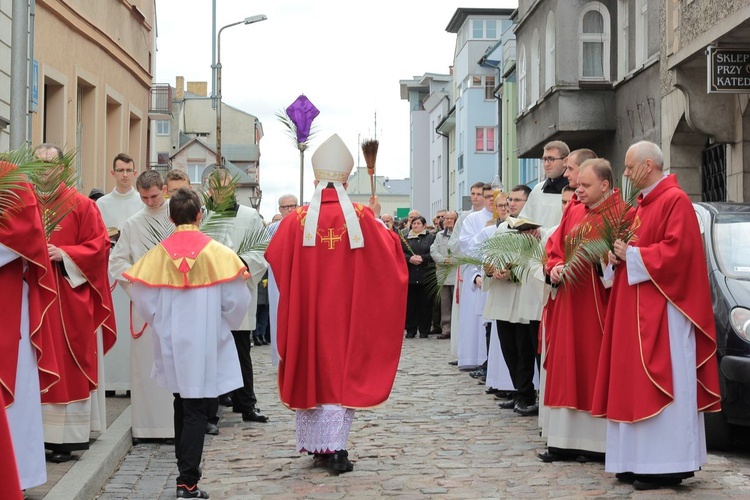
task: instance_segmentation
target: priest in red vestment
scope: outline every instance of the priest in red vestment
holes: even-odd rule
[[[46,391],[60,379],[48,323],[43,320],[48,310],[56,304],[55,284],[51,269],[41,217],[32,185],[26,182],[18,182],[19,187],[7,191],[1,196],[11,196],[14,207],[5,209],[0,217],[0,288],[5,293],[0,305],[0,316],[3,320],[0,330],[0,350],[3,354],[3,361],[0,365],[0,390],[7,406],[7,415],[22,489],[26,489],[45,483],[47,479],[41,405],[41,393]],[[7,178],[20,175],[15,165],[0,161],[0,175]]]
[[[342,472],[354,470],[345,448],[354,410],[379,405],[389,397],[399,361],[404,328],[408,275],[399,238],[374,217],[372,209],[350,202],[345,190],[345,183],[353,166],[353,158],[338,135],[333,135],[320,146],[312,158],[317,187],[309,206],[299,208],[282,220],[265,254],[278,284],[279,294],[277,343],[280,357],[278,379],[281,401],[296,412],[297,449],[316,455],[316,459],[327,460],[331,470]],[[380,208],[373,199],[375,210]]]
[[[629,243],[618,240],[609,259],[616,267],[606,320],[591,414],[608,418],[605,471],[617,473],[618,480],[633,482],[635,489],[650,489],[678,484],[697,470],[706,462],[705,432],[702,412],[720,411],[720,396],[716,355],[716,334],[702,240],[690,198],[679,188],[675,175],[663,175],[663,155],[657,144],[643,141],[630,146],[625,158],[625,176],[641,190],[635,216],[636,234]]]
[[[560,285],[550,296],[545,317],[546,339],[544,365],[546,373],[544,404],[550,410],[547,425],[547,451],[538,455],[544,463],[559,460],[603,460],[605,448],[606,422],[592,417],[590,413],[607,304],[608,291],[601,277],[601,267],[586,263],[576,269],[571,262],[566,267],[567,245],[585,235],[593,237],[602,225],[602,216],[623,209],[618,190],[612,190],[613,175],[610,163],[603,159],[589,159],[582,163],[575,181],[577,202],[566,209],[560,225],[548,240],[546,247],[548,258],[546,266],[552,285]],[[568,274],[561,284],[561,273]]]
[[[53,452],[49,458],[53,461],[65,461],[71,458],[70,451],[88,449],[90,430],[105,430],[99,426],[92,426],[92,414],[100,420],[105,418],[103,405],[92,400],[92,392],[97,389],[101,371],[100,358],[115,344],[116,332],[108,275],[108,261],[110,242],[107,231],[95,202],[75,191],[69,200],[75,206],[62,220],[47,242],[59,299],[55,307],[50,308],[48,319],[53,336],[61,381],[42,396],[45,439],[45,446]],[[40,158],[51,161],[61,157],[59,148],[44,145],[36,151]],[[96,338],[101,327],[101,346]],[[62,185],[59,189],[74,189]]]

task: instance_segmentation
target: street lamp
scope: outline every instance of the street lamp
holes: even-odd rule
[[[263,191],[258,188],[257,190],[253,190],[253,192],[249,197],[250,204],[252,208],[258,210],[262,199],[262,192]]]
[[[216,70],[217,78],[216,101],[216,163],[220,169],[224,167],[221,152],[221,73],[220,50],[220,39],[222,31],[227,28],[238,25],[243,24],[247,25],[263,21],[267,19],[266,15],[261,14],[245,18],[243,21],[240,21],[223,26],[219,31],[217,37],[217,55]]]

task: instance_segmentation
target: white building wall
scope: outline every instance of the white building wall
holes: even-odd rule
[[[429,128],[430,124],[428,111],[419,110],[411,112],[412,156],[410,177],[412,181],[411,208],[418,210],[427,218],[426,214],[430,214],[430,139]]]

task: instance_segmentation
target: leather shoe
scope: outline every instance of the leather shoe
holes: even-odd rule
[[[206,434],[215,435],[219,435],[219,430],[218,425],[209,422],[209,423],[206,424],[206,428],[205,432]]]
[[[354,467],[352,462],[348,458],[348,452],[345,450],[338,450],[330,457],[329,462],[329,468],[335,471],[344,473],[352,471]]]
[[[636,479],[636,475],[632,472],[624,472],[620,473],[616,473],[616,479],[620,482],[629,484],[633,484],[633,483]]]
[[[519,402],[515,405],[514,410],[517,413],[522,416],[531,416],[538,415],[539,408],[537,403],[531,405],[527,405]]]
[[[457,366],[458,362],[459,361],[449,361],[448,364],[452,366]]]
[[[231,395],[227,394],[219,396],[219,404],[226,407],[229,407],[233,406],[233,401]]]
[[[562,460],[561,456],[557,454],[548,451],[541,453],[537,454],[537,456],[541,461],[545,463],[549,463]]]
[[[499,407],[503,409],[514,409],[516,405],[516,403],[514,400],[510,399],[510,400],[503,401],[498,404]]]
[[[637,479],[633,481],[633,486],[635,490],[644,491],[658,489],[662,487],[678,486],[682,481],[682,479],[676,478],[661,478],[652,480],[648,479]]]
[[[69,461],[73,458],[70,452],[54,452],[47,456],[48,460],[54,463],[61,463]]]
[[[450,339],[450,334],[441,334],[436,336],[437,339]]]
[[[268,417],[261,414],[255,409],[251,410],[251,411],[242,413],[242,420],[247,422],[248,421],[252,422],[265,423],[269,421]]]

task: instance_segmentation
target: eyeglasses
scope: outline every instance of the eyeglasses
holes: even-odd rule
[[[119,174],[126,173],[130,174],[134,173],[135,170],[131,168],[126,168],[128,169],[114,169],[114,173],[115,172]]]
[[[516,198],[509,198],[507,199],[508,203],[514,203],[512,202],[518,203],[527,201],[526,199]]]
[[[544,156],[546,157],[542,157],[541,160],[546,163],[551,163],[558,160],[562,160],[566,158],[564,157],[558,157]]]
[[[291,210],[296,208],[299,206],[296,204],[288,204],[290,205],[285,205],[279,206],[280,209]]]

